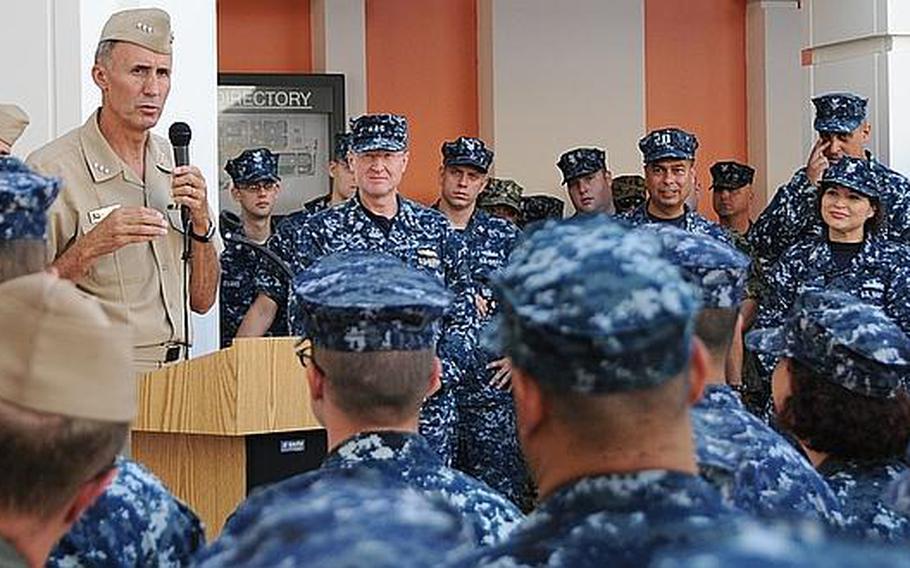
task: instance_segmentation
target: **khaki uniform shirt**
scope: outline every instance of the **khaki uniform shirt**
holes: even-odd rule
[[[126,319],[132,324],[137,363],[163,359],[163,350],[158,347],[171,342],[183,341],[183,290],[182,235],[174,227],[180,227],[179,212],[166,208],[171,201],[172,150],[168,142],[151,133],[146,146],[144,182],[117,156],[99,130],[97,110],[84,124],[32,153],[28,159],[28,164],[41,173],[62,178],[62,190],[49,211],[47,242],[51,258],[57,258],[78,238],[90,231],[116,207],[152,207],[168,215],[171,227],[167,235],[146,243],[131,244],[97,260],[86,277],[76,283],[82,290],[98,298],[112,316]]]

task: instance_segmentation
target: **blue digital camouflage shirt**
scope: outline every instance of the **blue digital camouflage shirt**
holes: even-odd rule
[[[863,566],[910,568],[910,560],[904,546],[887,546],[880,543],[864,543],[840,538],[825,532],[823,528],[812,522],[770,522],[766,520],[747,520],[738,522],[721,537],[691,546],[672,547],[662,551],[653,562],[652,568],[712,568],[716,567],[809,568],[854,568]]]
[[[241,504],[226,524],[221,537],[210,547],[214,552],[226,542],[241,535],[275,506],[294,500],[306,500],[313,497],[308,491],[311,484],[316,480],[333,477],[351,469],[364,469],[377,472],[391,483],[404,483],[433,495],[439,495],[463,514],[477,530],[478,544],[488,545],[500,542],[512,531],[523,516],[514,505],[480,481],[443,465],[440,459],[420,435],[406,432],[379,431],[362,433],[352,437],[330,452],[320,469],[293,477],[256,492]]]
[[[295,251],[294,244],[300,242],[300,232],[303,228],[305,221],[313,214],[328,208],[329,204],[328,195],[306,203],[303,209],[281,217],[278,221],[272,235],[267,242],[267,247],[279,257],[287,266],[293,266]],[[279,268],[270,263],[260,263],[254,278],[255,295],[263,291],[278,305],[278,309],[273,326],[277,326],[285,331],[281,335],[288,335],[286,307],[288,303],[289,282]]]
[[[720,494],[704,480],[697,476],[675,472],[654,470],[634,473],[586,477],[560,488],[541,502],[505,543],[479,552],[464,566],[570,566],[574,568],[614,566],[643,566],[663,547],[675,544],[688,544],[716,536],[723,525],[739,515],[723,504]]]
[[[485,350],[482,339],[483,327],[489,323],[499,310],[491,286],[491,277],[505,266],[521,235],[521,231],[511,222],[477,209],[465,229],[454,231],[463,241],[474,293],[487,303],[487,312],[482,316],[478,315],[475,325],[461,342],[465,354],[459,363],[463,370],[463,379],[456,385],[457,421],[457,445],[453,466],[485,482],[524,510],[532,508],[532,491],[530,477],[517,439],[515,411],[510,389],[497,388],[489,384],[497,370],[486,368],[490,362],[501,359],[504,355]]]
[[[268,245],[286,261],[295,275],[326,254],[350,250],[372,250],[389,253],[400,258],[409,265],[436,275],[456,294],[458,307],[449,318],[450,325],[468,326],[474,310],[469,310],[470,281],[465,264],[464,250],[453,234],[445,217],[436,212],[399,196],[397,214],[392,218],[387,232],[380,227],[355,196],[351,200],[305,217],[299,224],[285,228],[283,222]],[[257,289],[271,298],[280,305],[287,305],[289,283],[277,274],[260,272],[257,278]]]
[[[724,228],[717,224],[712,222],[694,211],[685,206],[685,212],[682,220],[678,227],[686,231],[711,236],[731,246],[736,246],[732,238],[728,232]],[[630,211],[617,215],[617,218],[623,220],[635,226],[656,223],[660,222],[649,215],[647,211],[647,202]]]
[[[818,189],[809,182],[804,168],[800,168],[788,183],[778,189],[771,201],[755,222],[749,236],[763,270],[767,271],[787,249],[810,236],[822,236],[823,224],[818,211]],[[910,244],[910,180],[879,162],[867,150],[866,155],[874,174],[877,178],[887,216],[882,232],[881,237]]]
[[[370,472],[347,470],[332,476],[310,477],[305,498],[282,500],[240,533],[225,535],[212,547],[203,551],[195,560],[194,567],[285,567],[330,568],[368,566],[372,568],[422,568],[438,565],[465,555],[475,548],[476,536],[472,526],[459,511],[443,500]]]
[[[899,458],[878,461],[842,460],[833,457],[829,457],[818,466],[818,470],[827,481],[842,505],[845,529],[848,535],[870,540],[894,542],[903,542],[910,539],[910,517],[891,508],[885,504],[885,493],[890,483],[907,470],[907,465]]]
[[[227,347],[234,338],[243,319],[256,297],[256,289],[255,284],[260,262],[265,262],[254,248],[237,243],[233,243],[225,241],[225,247],[220,258],[221,269],[220,298],[220,314],[221,348]],[[288,335],[284,317],[276,317],[266,335],[277,336]],[[242,228],[235,232],[244,237]]]
[[[790,516],[816,518],[836,527],[841,525],[840,504],[831,489],[808,461],[777,433],[747,410],[734,392],[727,385],[708,385],[705,390],[703,397],[692,410],[693,427],[696,439],[699,467],[705,477],[720,489],[725,502],[750,514],[765,517],[785,517]]]
[[[489,309],[484,316],[475,318],[470,337],[464,339],[471,344],[470,362],[466,367],[466,376],[464,382],[458,385],[458,393],[459,401],[474,403],[500,402],[505,398],[511,399],[511,393],[507,390],[491,388],[487,383],[494,373],[485,367],[490,361],[501,358],[503,354],[493,354],[483,349],[481,339],[479,335],[484,325],[491,321],[498,310],[490,283],[491,276],[503,268],[506,264],[521,235],[520,229],[509,221],[491,215],[481,210],[476,210],[465,230],[455,230],[455,234],[463,241],[467,267],[470,274],[474,291],[486,301]]]
[[[780,326],[796,300],[804,291],[811,289],[833,289],[848,292],[868,304],[882,308],[906,333],[910,331],[910,248],[898,243],[884,241],[874,237],[866,240],[858,252],[845,267],[834,262],[831,246],[824,237],[815,237],[799,243],[786,252],[767,276],[767,296],[760,305],[754,329],[761,329]]]
[[[54,568],[147,566],[175,567],[187,565],[190,559],[205,543],[204,530],[198,518],[190,509],[171,494],[160,480],[139,464],[121,457],[116,464],[118,469],[116,478],[91,507],[87,509],[51,553],[47,566]]]

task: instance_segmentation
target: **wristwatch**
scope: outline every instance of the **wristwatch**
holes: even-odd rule
[[[205,243],[209,243],[214,235],[215,231],[215,225],[213,221],[209,219],[208,227],[204,235],[199,235],[194,232],[192,226],[189,227],[189,234],[192,239],[198,242]]]

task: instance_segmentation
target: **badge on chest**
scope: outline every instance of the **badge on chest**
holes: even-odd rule
[[[439,267],[441,263],[440,259],[436,251],[432,249],[425,249],[417,249],[417,260],[420,265],[428,268],[435,269]]]
[[[91,228],[103,221],[107,216],[115,210],[121,207],[120,203],[92,210],[88,212],[88,219],[90,227]]]

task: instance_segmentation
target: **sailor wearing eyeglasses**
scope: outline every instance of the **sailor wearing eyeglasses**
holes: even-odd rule
[[[231,197],[239,206],[239,224],[230,231],[258,244],[264,244],[273,233],[273,211],[281,186],[278,170],[278,155],[265,148],[245,149],[240,155],[227,161],[225,169],[232,181]],[[259,267],[260,255],[252,248],[241,243],[232,242],[226,246],[221,256],[220,312],[221,346],[226,347],[231,343],[244,316],[255,298],[255,282],[256,272]],[[221,228],[223,233],[227,229],[223,223]],[[274,330],[270,329],[267,335],[272,335]]]

